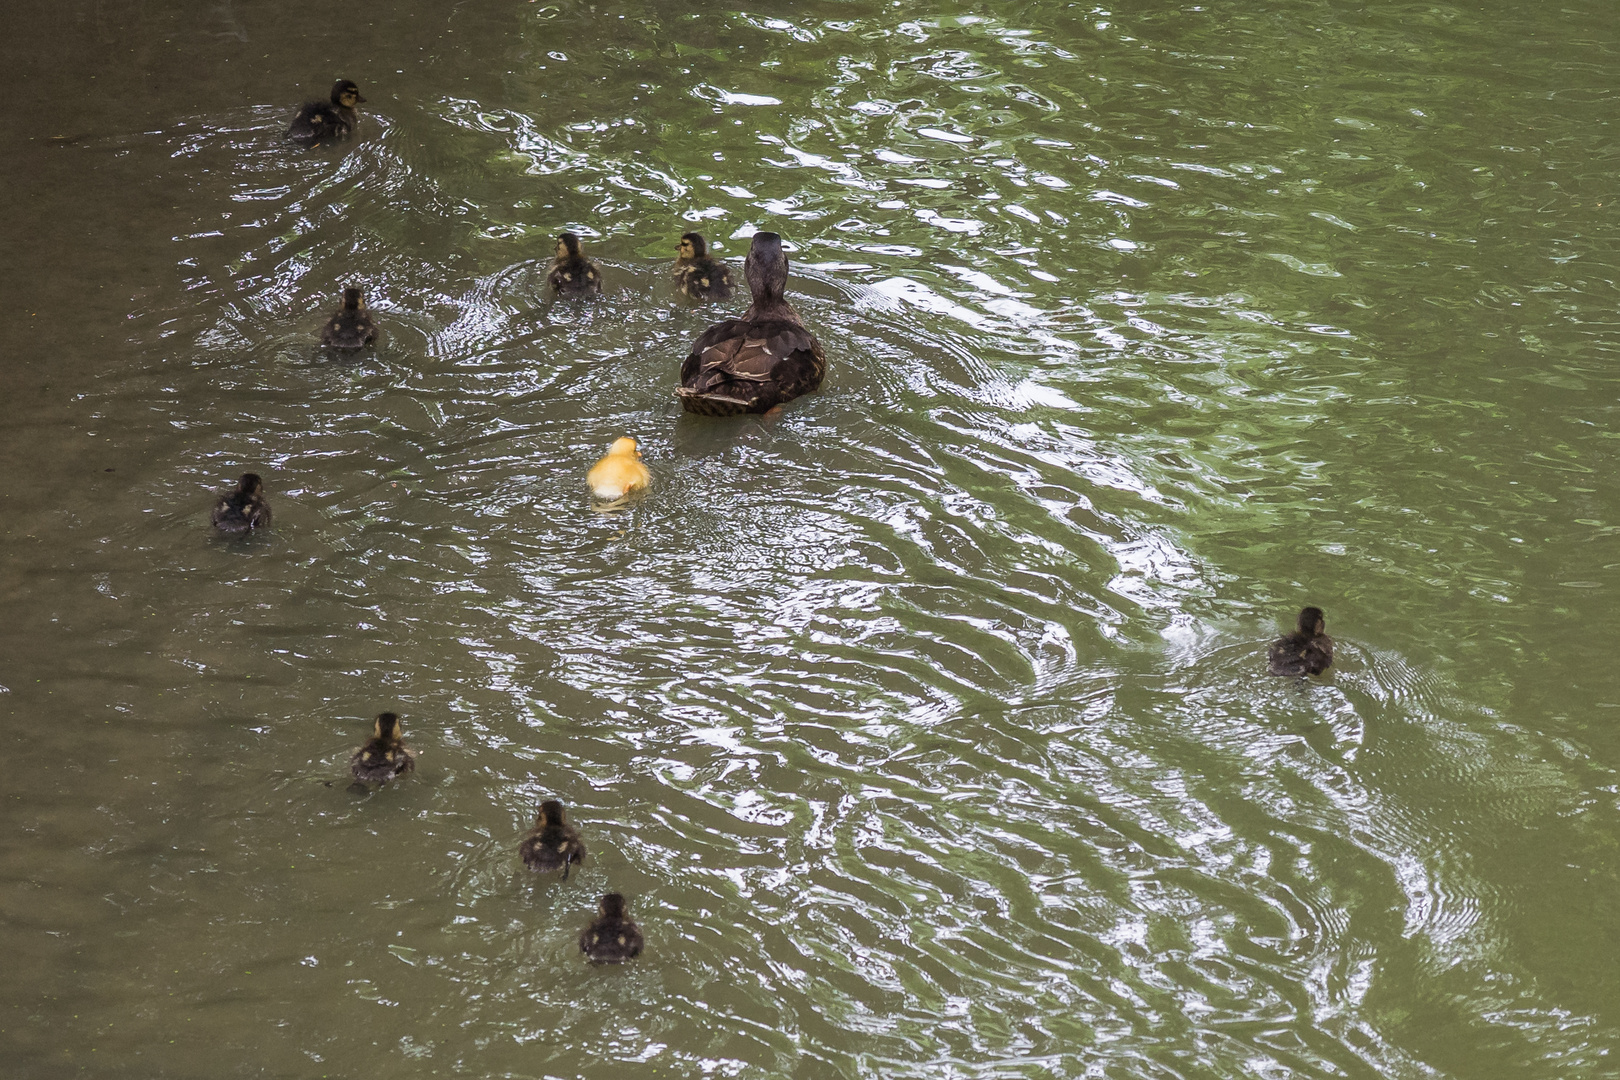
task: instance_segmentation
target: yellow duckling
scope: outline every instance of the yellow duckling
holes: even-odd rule
[[[623,436],[614,442],[607,453],[587,474],[587,482],[596,498],[606,501],[617,501],[632,493],[643,490],[650,484],[650,472],[643,463],[635,439]]]

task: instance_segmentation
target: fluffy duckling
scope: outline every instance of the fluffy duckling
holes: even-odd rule
[[[644,490],[650,483],[650,472],[643,462],[635,440],[629,437],[621,437],[614,442],[605,456],[590,469],[587,475],[587,482],[596,498],[605,501],[617,501],[634,492]]]
[[[644,941],[640,930],[627,914],[625,898],[616,892],[601,896],[599,903],[599,914],[581,933],[579,939],[580,948],[590,961],[597,963],[619,963],[640,954]]]
[[[329,102],[314,101],[303,105],[286,133],[286,138],[312,148],[323,143],[347,138],[354,131],[359,119],[356,105],[367,100],[360,95],[358,85],[348,79],[342,79],[333,84]]]
[[[745,264],[745,277],[752,293],[752,303],[740,319],[727,319],[710,327],[694,344],[681,369],[681,386],[676,393],[686,411],[713,416],[768,412],[794,398],[818,389],[827,368],[821,347],[783,296],[790,266],[778,234],[761,232],[754,234]]]
[[[701,302],[728,300],[735,289],[729,268],[724,263],[709,256],[705,238],[695,231],[682,234],[678,247],[678,257],[673,268],[673,275],[680,290],[691,299]]]
[[[1323,611],[1315,606],[1303,608],[1298,617],[1297,630],[1271,643],[1268,650],[1268,663],[1270,675],[1284,676],[1321,674],[1332,664],[1333,640],[1325,634],[1325,620]]]
[[[361,289],[354,287],[344,289],[342,308],[333,314],[323,328],[321,338],[323,346],[347,350],[356,350],[372,344],[377,340],[378,331],[364,302]]]
[[[525,864],[534,872],[562,869],[562,879],[566,881],[572,864],[583,864],[586,852],[583,844],[574,828],[565,822],[563,804],[555,799],[540,803],[534,827],[520,844],[519,852]]]
[[[367,784],[381,784],[414,770],[416,754],[404,745],[399,716],[391,712],[383,712],[376,718],[373,736],[368,742],[354,752],[350,760],[350,770],[356,781]]]
[[[258,528],[269,528],[273,515],[263,492],[263,482],[256,473],[242,474],[236,491],[219,496],[212,512],[212,526],[220,532],[232,536],[243,536]]]
[[[563,232],[558,238],[555,258],[548,273],[548,283],[556,296],[581,297],[601,294],[601,274],[596,265],[581,254],[580,238],[572,232]]]

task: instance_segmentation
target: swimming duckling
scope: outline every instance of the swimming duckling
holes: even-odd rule
[[[548,800],[539,805],[535,826],[520,844],[519,852],[525,864],[534,872],[562,869],[562,878],[566,882],[572,863],[583,864],[586,850],[576,831],[565,822],[563,804],[556,800]]]
[[[356,350],[372,344],[377,338],[378,331],[364,302],[361,289],[349,286],[343,292],[343,307],[333,314],[322,330],[321,339],[324,346],[348,350]]]
[[[1270,675],[1319,675],[1332,664],[1333,640],[1325,634],[1325,619],[1322,609],[1312,606],[1303,609],[1298,616],[1297,630],[1274,641],[1268,648],[1268,663]]]
[[[618,501],[631,493],[645,489],[650,484],[650,472],[643,463],[635,439],[623,436],[614,442],[605,456],[590,469],[587,475],[587,482],[596,498],[605,501]]]
[[[581,254],[580,238],[572,232],[563,232],[558,238],[555,258],[548,273],[548,283],[557,296],[580,297],[601,294],[601,275],[596,265]]]
[[[286,133],[286,138],[312,148],[324,142],[341,140],[352,134],[358,122],[357,104],[366,102],[355,83],[342,78],[333,85],[329,102],[318,101],[306,103],[299,111]]]
[[[705,238],[697,232],[687,232],[681,237],[678,247],[678,258],[673,267],[673,275],[680,290],[691,299],[698,301],[722,301],[730,298],[735,290],[730,269],[722,262],[709,256]]]
[[[381,784],[414,770],[416,754],[404,745],[398,714],[384,711],[376,718],[373,736],[368,742],[354,752],[350,760],[351,772],[357,782]]]
[[[761,232],[754,234],[745,264],[745,276],[754,300],[740,319],[727,319],[710,327],[694,344],[681,369],[681,386],[676,393],[686,411],[714,416],[767,412],[794,398],[818,389],[827,368],[820,345],[784,298],[789,263],[778,234]]]
[[[262,479],[256,474],[248,473],[241,476],[237,489],[233,492],[221,495],[212,511],[212,526],[222,533],[233,536],[246,535],[256,528],[270,528],[272,516],[271,510],[264,496]]]
[[[625,898],[616,892],[601,896],[599,903],[599,916],[583,929],[579,938],[580,949],[591,961],[597,963],[619,963],[642,952],[643,937],[638,927],[627,915]]]

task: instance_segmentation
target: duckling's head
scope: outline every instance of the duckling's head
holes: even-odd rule
[[[333,104],[352,109],[359,103],[367,101],[360,93],[357,84],[347,79],[337,80],[331,91],[331,100]]]
[[[630,437],[621,437],[611,444],[608,452],[609,456],[620,456],[640,458],[637,441]]]
[[[541,803],[538,810],[535,824],[539,827],[559,826],[564,824],[564,811],[563,804],[557,800],[548,800]]]
[[[779,235],[771,232],[756,232],[752,238],[750,249],[745,262],[745,276],[757,303],[761,301],[781,301],[785,289],[789,264]]]
[[[601,897],[599,901],[599,908],[601,916],[605,918],[624,918],[627,910],[625,898],[621,894],[611,893]]]
[[[576,258],[580,256],[581,249],[579,236],[571,232],[565,232],[559,235],[556,252],[557,258]]]
[[[355,287],[349,287],[344,290],[343,299],[343,309],[352,311],[365,307],[361,288]]]
[[[374,738],[397,742],[401,736],[400,718],[397,714],[390,712],[382,712],[376,719],[374,729]]]
[[[694,259],[706,257],[708,253],[706,240],[701,234],[694,232],[689,232],[682,235],[678,250],[680,259]]]
[[[1297,624],[1299,633],[1313,636],[1322,635],[1325,631],[1325,619],[1323,611],[1319,608],[1312,606],[1303,608],[1299,615]]]
[[[239,481],[238,494],[242,496],[254,496],[262,493],[263,485],[261,477],[256,474],[248,473],[242,475]]]

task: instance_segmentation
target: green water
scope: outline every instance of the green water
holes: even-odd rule
[[[1620,718],[1616,416],[1620,26],[1611,3],[1137,5],[778,3],[747,9],[556,2],[364,6],[25,1],[10,8],[0,136],[7,258],[0,262],[3,539],[0,1071],[9,1077],[1583,1078],[1620,1076]],[[825,388],[771,420],[684,419],[671,393],[686,347],[718,313],[676,303],[667,276],[678,234],[699,227],[734,262],[760,227],[793,246],[792,298],[830,357]],[[420,757],[415,777],[365,798],[345,790],[345,762],[378,711],[396,708]],[[543,797],[569,804],[591,859],[567,885],[522,874],[514,850]],[[346,75],[370,99],[354,144],[302,153],[278,139],[296,105]],[[1339,662],[1320,682],[1267,679],[1262,650],[1305,602],[1325,607]],[[641,439],[655,488],[626,513],[592,512],[583,472],[622,434]],[[586,966],[574,938],[606,890],[628,894],[648,951],[619,970]],[[211,499],[247,468],[265,475],[277,529],[238,545],[208,535]],[[348,283],[364,285],[387,340],[354,362],[323,357],[314,336]],[[541,292],[553,235],[574,227],[604,268],[607,296],[555,306]]]

